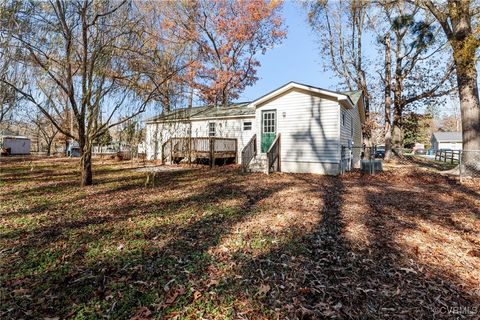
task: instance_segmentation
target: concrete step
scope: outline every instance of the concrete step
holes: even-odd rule
[[[248,169],[249,172],[266,172],[267,166],[267,159],[266,154],[257,154],[257,155],[250,163]]]

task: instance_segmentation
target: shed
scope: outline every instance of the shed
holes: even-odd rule
[[[31,146],[31,141],[29,137],[23,136],[8,135],[0,136],[0,147],[6,150],[9,155],[26,155],[30,154]]]
[[[462,132],[434,132],[431,139],[432,148],[434,151],[446,149],[449,150],[462,150]]]

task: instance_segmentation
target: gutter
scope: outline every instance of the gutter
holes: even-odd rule
[[[198,117],[186,118],[168,119],[160,120],[162,119],[156,120],[149,120],[144,123],[148,124],[161,123],[172,122],[193,121],[215,120],[224,119],[234,119],[251,118],[255,118],[255,114],[250,114],[252,115],[243,115],[229,116],[209,117]]]

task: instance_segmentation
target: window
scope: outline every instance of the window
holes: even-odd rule
[[[209,136],[215,136],[216,134],[216,127],[214,122],[210,122],[209,125]]]
[[[263,133],[275,133],[275,111],[264,111],[263,114]]]
[[[252,122],[250,121],[244,121],[243,124],[243,130],[245,131],[252,130]]]
[[[341,120],[342,126],[345,126],[346,124],[346,116],[345,111],[342,110],[341,115]]]

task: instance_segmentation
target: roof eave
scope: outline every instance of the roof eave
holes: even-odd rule
[[[260,105],[268,101],[273,99],[277,96],[282,94],[292,89],[298,89],[334,98],[338,102],[348,108],[353,108],[354,104],[348,95],[340,93],[337,93],[319,88],[306,85],[294,82],[290,82],[264,95],[256,100],[252,101],[251,105],[256,108]]]
[[[237,115],[229,116],[221,116],[201,117],[180,118],[172,119],[160,119],[144,122],[147,124],[163,123],[167,122],[171,122],[192,121],[201,121],[206,120],[221,119],[225,119],[246,118],[254,118],[256,114],[252,113],[254,114]]]

